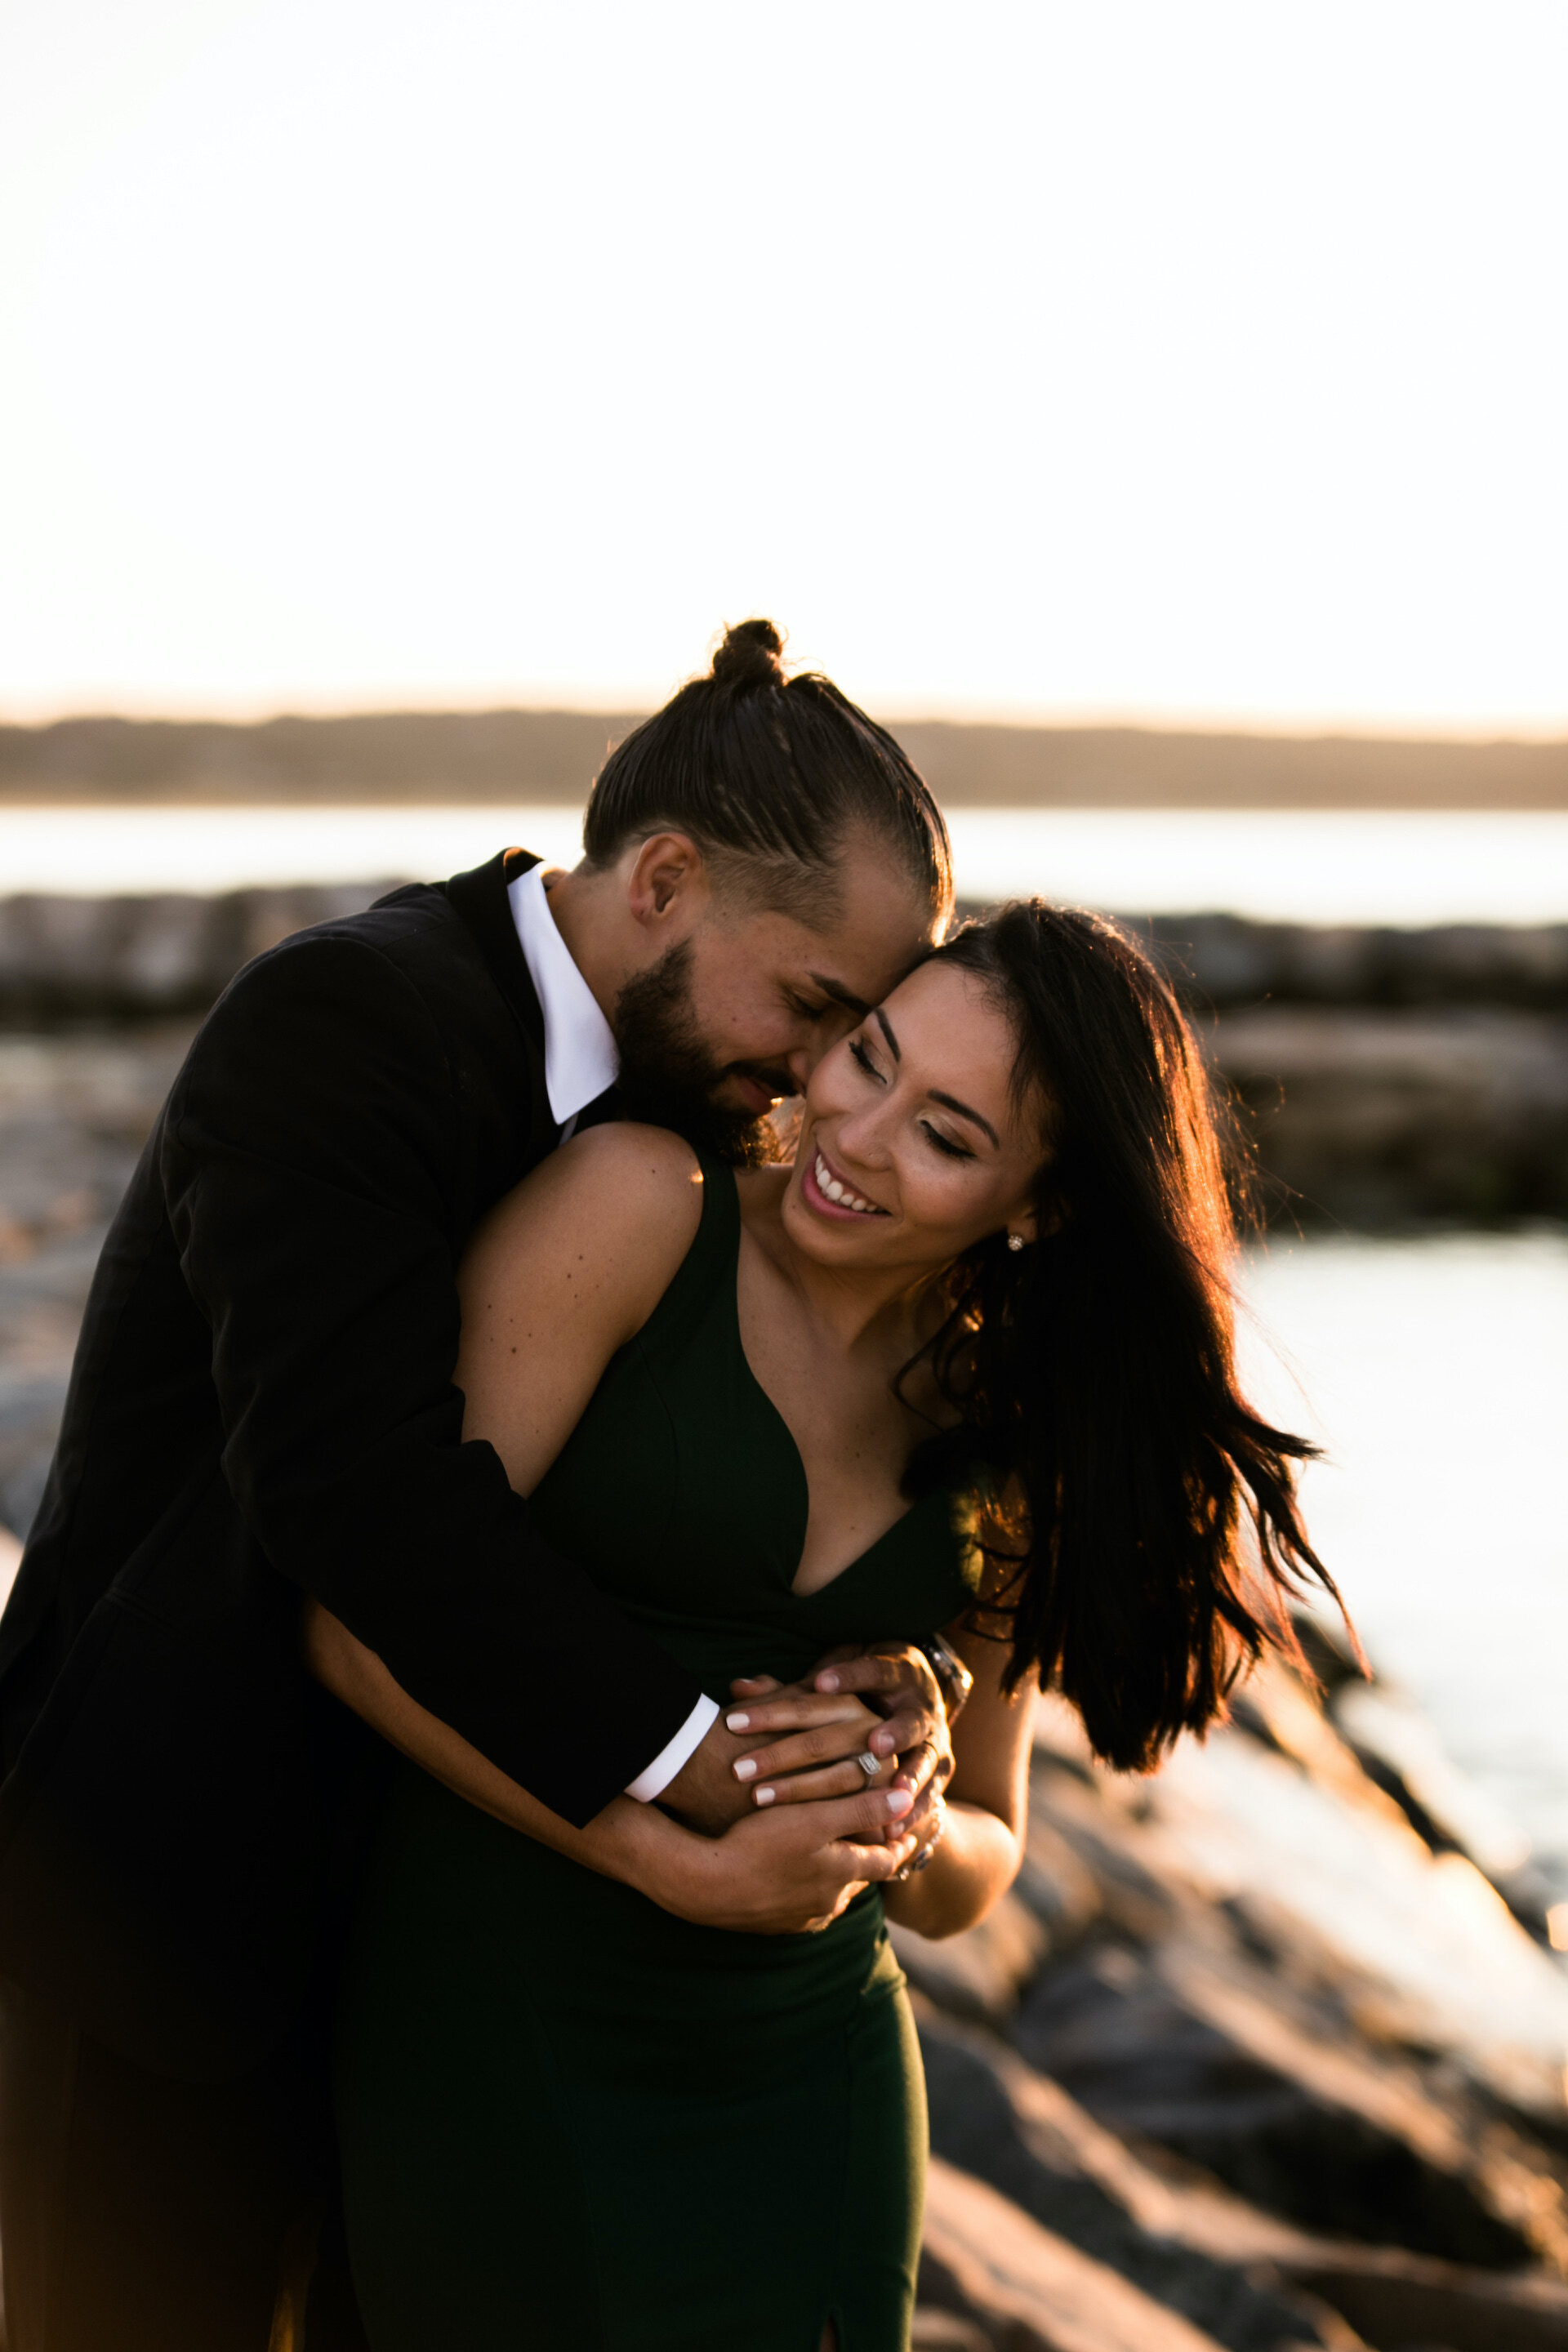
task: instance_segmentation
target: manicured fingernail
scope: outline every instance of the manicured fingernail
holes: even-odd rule
[[[733,1767],[734,1775],[740,1780],[746,1780],[754,1777],[758,1769],[757,1763],[752,1758],[747,1757],[737,1760]]]
[[[893,1753],[896,1736],[889,1728],[879,1728],[869,1736],[868,1746],[874,1753],[883,1756]]]
[[[754,1793],[755,1802],[760,1806],[770,1804],[775,1801],[776,1792],[773,1788],[766,1786],[757,1788]]]
[[[734,1732],[743,1731],[749,1727],[750,1719],[749,1715],[744,1712],[730,1713],[726,1717],[727,1727]]]
[[[912,1794],[906,1789],[895,1788],[887,1792],[886,1801],[889,1811],[896,1817],[900,1817],[910,1811],[914,1801]]]
[[[820,1692],[828,1693],[838,1691],[840,1685],[840,1678],[837,1674],[829,1671],[820,1674],[816,1678],[816,1687]]]

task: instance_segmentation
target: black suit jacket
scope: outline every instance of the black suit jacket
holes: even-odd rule
[[[144,2064],[213,2078],[248,2065],[285,2032],[302,1994],[330,1889],[332,1805],[321,1703],[298,1662],[299,1590],[317,1594],[422,1702],[553,1810],[581,1825],[647,1765],[696,1704],[698,1685],[537,1535],[488,1444],[461,1444],[455,1264],[478,1219],[552,1147],[540,1009],[514,933],[502,857],[439,887],[417,887],[286,942],[239,974],[200,1030],[110,1231],[89,1296],[55,1465],[0,1632],[0,1971],[59,2001],[89,2032]]]

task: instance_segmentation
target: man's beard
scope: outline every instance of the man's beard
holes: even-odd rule
[[[616,1088],[628,1116],[673,1129],[692,1144],[736,1165],[759,1165],[778,1157],[778,1139],[768,1116],[728,1108],[716,1099],[717,1090],[731,1074],[743,1074],[781,1093],[790,1092],[790,1077],[750,1065],[722,1065],[713,1056],[700,1035],[691,1001],[689,941],[670,947],[658,962],[626,982],[617,995],[613,1026],[621,1059]]]

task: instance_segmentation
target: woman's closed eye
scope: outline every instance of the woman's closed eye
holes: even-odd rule
[[[976,1155],[969,1147],[921,1119],[919,1123],[922,1133],[930,1143],[943,1155],[953,1159],[973,1160]],[[889,1083],[888,1076],[879,1066],[872,1049],[864,1036],[850,1038],[849,1050],[852,1057],[864,1074],[881,1087]]]

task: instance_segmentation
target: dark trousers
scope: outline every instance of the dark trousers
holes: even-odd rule
[[[276,2057],[236,2082],[210,2087],[184,2084],[128,2064],[20,1989],[0,1980],[0,2252],[3,2256],[6,2352],[365,2352],[337,2221],[336,2158],[326,2086],[325,2031],[308,2018]]]

